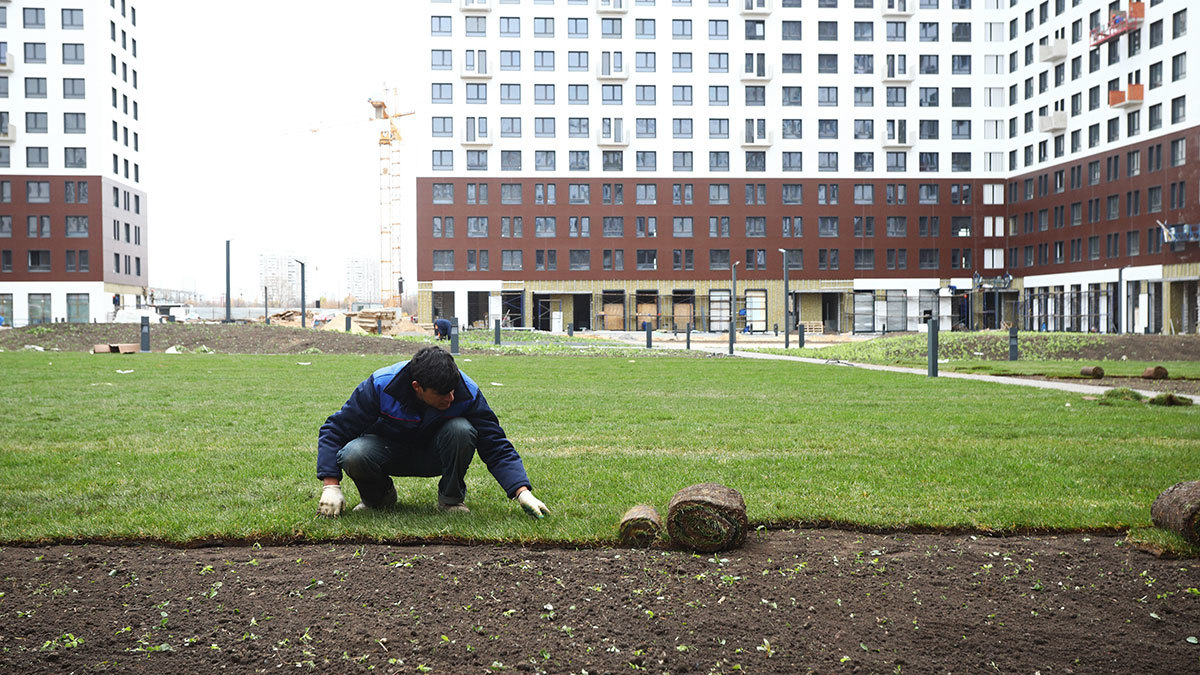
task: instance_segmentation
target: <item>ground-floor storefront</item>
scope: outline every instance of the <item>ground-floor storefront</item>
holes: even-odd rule
[[[455,318],[462,328],[490,329],[498,319],[505,326],[558,332],[568,330],[653,330],[727,332],[731,325],[739,332],[781,331],[790,320],[790,329],[818,333],[885,333],[923,330],[927,320],[936,317],[943,330],[981,330],[1017,327],[1023,330],[1048,331],[1167,333],[1196,333],[1200,327],[1200,264],[1143,266],[1016,278],[1007,275],[992,277],[810,280],[772,280],[737,283],[735,294],[731,279],[672,281],[621,281],[577,280],[536,282],[472,280],[448,280],[419,282],[418,318],[425,323],[438,318]]]
[[[112,321],[116,310],[124,308],[142,307],[146,301],[146,288],[95,281],[91,282],[12,282],[0,283],[0,313],[6,326],[21,326],[48,323],[88,323]]]

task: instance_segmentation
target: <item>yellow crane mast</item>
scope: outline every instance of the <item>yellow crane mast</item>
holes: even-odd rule
[[[372,120],[385,120],[388,126],[381,131],[378,143],[379,148],[380,238],[380,300],[386,307],[398,307],[402,304],[401,249],[402,235],[400,217],[401,183],[400,166],[400,146],[401,137],[394,120],[397,118],[415,114],[411,112],[389,114],[386,101],[369,99],[374,115]],[[395,95],[397,90],[393,89],[388,93]]]

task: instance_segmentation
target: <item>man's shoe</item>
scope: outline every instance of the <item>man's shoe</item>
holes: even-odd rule
[[[379,503],[374,505],[368,505],[365,501],[361,502],[352,509],[353,511],[376,510],[381,510],[386,509],[394,505],[397,501],[397,494],[393,485],[389,491]]]
[[[468,513],[471,511],[464,503],[460,502],[452,504],[444,504],[439,501],[437,505],[438,510],[445,513]]]

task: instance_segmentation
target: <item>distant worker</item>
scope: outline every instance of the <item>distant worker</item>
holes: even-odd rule
[[[114,311],[119,310],[121,303],[120,294],[114,294],[112,302],[113,302]]]
[[[324,484],[317,513],[334,518],[342,513],[346,503],[340,483],[344,472],[354,481],[362,500],[353,510],[386,509],[398,500],[392,476],[439,477],[437,507],[441,512],[470,512],[464,503],[466,493],[465,474],[476,451],[509,499],[515,498],[530,516],[541,518],[550,512],[544,503],[532,495],[531,485],[521,460],[475,382],[459,371],[451,355],[438,346],[425,346],[409,360],[378,369],[357,387],[347,402],[320,427],[318,442],[317,476]]]
[[[451,325],[450,321],[444,318],[435,319],[434,326],[435,337],[440,340],[449,339],[450,335]]]

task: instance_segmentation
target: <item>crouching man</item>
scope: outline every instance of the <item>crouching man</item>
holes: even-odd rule
[[[439,477],[437,507],[444,512],[468,512],[464,477],[476,451],[509,498],[515,498],[529,515],[540,518],[549,513],[547,506],[534,496],[522,461],[475,382],[459,371],[451,355],[437,346],[426,346],[410,359],[377,370],[358,386],[340,410],[329,417],[319,431],[317,475],[324,484],[317,513],[331,517],[341,515],[346,503],[340,483],[344,473],[354,481],[362,500],[353,510],[387,508],[398,499],[391,476]]]

